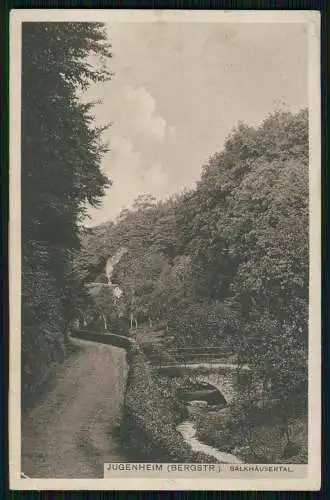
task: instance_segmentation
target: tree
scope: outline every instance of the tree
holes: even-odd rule
[[[42,370],[47,361],[43,356],[47,350],[52,351],[51,347],[62,343],[65,331],[72,317],[75,297],[83,293],[72,266],[75,252],[79,249],[81,233],[89,204],[97,207],[109,183],[108,179],[101,171],[100,162],[107,149],[101,138],[104,128],[93,124],[92,103],[82,103],[80,95],[91,82],[101,82],[111,77],[105,66],[106,59],[111,56],[110,47],[103,25],[96,23],[23,23],[22,34],[22,226],[23,241],[22,276],[23,327],[22,332],[23,362],[23,375],[29,358],[40,357],[40,362],[33,365],[32,381],[38,379],[37,370]],[[49,343],[44,333],[47,329],[53,332],[51,346],[46,347]],[[98,65],[91,65],[88,59],[91,54],[99,61]],[[40,339],[39,347],[35,350],[33,336]]]
[[[297,416],[306,413],[307,404],[308,344],[308,274],[309,270],[308,237],[309,199],[308,184],[308,115],[306,109],[295,115],[279,112],[271,115],[256,129],[240,124],[230,135],[221,152],[214,155],[204,169],[196,190],[188,194],[185,210],[181,214],[181,223],[187,249],[192,256],[192,275],[196,296],[201,298],[189,312],[187,320],[188,328],[181,327],[181,331],[194,332],[194,313],[197,324],[203,322],[203,331],[207,328],[210,313],[217,310],[217,303],[227,304],[234,313],[232,321],[225,321],[226,315],[219,310],[216,336],[220,342],[229,341],[236,352],[240,363],[248,363],[254,369],[248,387],[241,388],[244,401],[235,414],[243,428],[258,415],[263,416],[267,406],[271,410],[273,417],[282,419],[283,430],[290,444],[289,422]],[[202,319],[210,304],[209,314]],[[180,314],[180,323],[184,321],[184,314]]]

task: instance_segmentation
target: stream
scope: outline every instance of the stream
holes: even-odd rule
[[[236,464],[244,462],[235,455],[223,452],[198,440],[195,436],[196,436],[196,429],[194,423],[190,420],[186,420],[177,426],[177,429],[183,437],[186,442],[191,448],[195,452],[201,452],[211,457],[214,457],[218,462],[223,463]]]

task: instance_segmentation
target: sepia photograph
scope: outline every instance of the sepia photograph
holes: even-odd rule
[[[312,11],[210,11],[12,10],[10,60],[10,369],[10,480],[12,489],[269,489],[317,489],[320,485],[320,334],[320,55],[319,14]]]

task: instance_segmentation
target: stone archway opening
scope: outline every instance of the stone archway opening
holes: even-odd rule
[[[178,391],[178,397],[181,402],[188,404],[194,401],[200,401],[205,403],[210,406],[215,406],[226,407],[227,403],[226,399],[220,390],[209,382],[204,380],[194,380],[188,379],[183,383]]]

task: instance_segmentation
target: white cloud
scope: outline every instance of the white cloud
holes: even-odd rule
[[[130,86],[126,86],[122,91],[122,98],[120,104],[120,126],[126,130],[130,129],[135,133],[142,133],[154,137],[160,141],[164,140],[167,126],[165,120],[160,116],[155,114],[156,108],[156,101],[144,87],[134,88]]]
[[[91,208],[90,213],[94,224],[100,223],[117,215],[121,209],[129,207],[137,196],[144,193],[149,193],[159,198],[168,194],[169,182],[168,176],[161,162],[155,162],[150,165],[146,159],[140,153],[135,150],[131,141],[120,135],[116,135],[111,139],[110,144],[111,151],[106,156],[104,163],[104,169],[106,173],[113,182],[113,186],[108,191],[103,201],[101,210]]]
[[[162,193],[167,186],[168,182],[168,175],[164,170],[163,166],[160,162],[156,162],[147,170],[146,175],[147,180],[154,189],[155,194],[159,195],[159,193]]]
[[[121,136],[116,135],[111,139],[110,144],[110,151],[108,160],[107,164],[110,170],[110,176],[113,166],[121,168],[127,168],[130,170],[135,168],[139,166],[140,162],[140,154],[133,150],[133,145],[131,141]]]
[[[105,139],[109,140],[110,151],[103,160],[103,169],[112,181],[113,184],[102,201],[101,209],[90,208],[89,212],[92,217],[93,225],[115,217],[121,209],[129,207],[139,194],[149,193],[158,198],[168,195],[170,179],[159,158],[163,155],[164,139],[175,135],[175,127],[167,125],[163,117],[157,114],[155,98],[142,86],[124,86],[118,92],[115,100],[113,95],[104,96],[104,102],[107,102],[107,106],[98,107],[98,120],[103,123],[107,121],[110,114],[113,124],[105,134]]]

